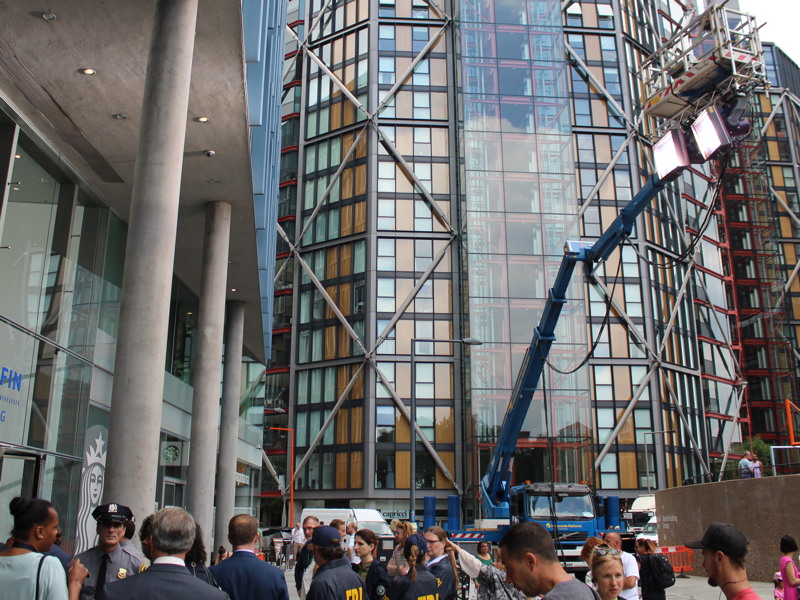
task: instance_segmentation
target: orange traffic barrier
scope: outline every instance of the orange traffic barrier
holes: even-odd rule
[[[686,546],[666,546],[657,548],[656,552],[665,555],[672,566],[675,573],[677,574],[694,571],[693,564],[693,559],[694,551]]]

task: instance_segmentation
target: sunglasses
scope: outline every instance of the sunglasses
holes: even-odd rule
[[[618,556],[622,553],[616,549],[604,544],[605,545],[600,545],[594,548],[593,553],[599,556],[611,555],[614,556]]]

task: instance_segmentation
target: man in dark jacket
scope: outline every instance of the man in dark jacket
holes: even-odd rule
[[[255,547],[259,537],[259,525],[257,520],[249,515],[241,514],[233,517],[228,524],[228,539],[232,546],[233,552],[229,558],[210,568],[211,573],[219,586],[230,596],[231,600],[289,600],[287,585],[282,571],[276,567],[258,559],[255,553]]]
[[[314,530],[319,526],[319,519],[314,516],[307,516],[303,522],[303,528],[306,538],[305,544],[297,555],[294,570],[294,576],[297,593],[301,594],[304,573],[309,566],[313,565],[313,553],[309,544]]]
[[[343,543],[340,532],[335,528],[322,526],[315,529],[311,541],[313,547],[314,559],[318,567],[306,596],[306,600],[356,600],[364,597],[363,583],[361,579],[351,568],[350,562],[345,556],[346,549]]]

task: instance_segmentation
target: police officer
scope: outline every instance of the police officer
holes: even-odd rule
[[[316,572],[306,596],[306,600],[356,600],[364,597],[363,584],[362,580],[351,568],[350,562],[345,556],[346,549],[339,531],[335,528],[328,526],[322,526],[314,529],[311,541],[315,561],[319,567]]]
[[[99,505],[91,514],[97,523],[98,545],[76,556],[87,568],[90,574],[82,586],[80,600],[105,600],[105,587],[108,583],[137,574],[146,568],[141,560],[127,551],[120,545],[126,529],[126,523],[134,517],[129,507],[114,503]]]

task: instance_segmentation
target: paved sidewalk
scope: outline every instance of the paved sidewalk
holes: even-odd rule
[[[694,576],[676,578],[676,584],[667,590],[666,596],[667,600],[725,600],[719,589],[708,586],[706,577]],[[754,590],[763,600],[773,600],[773,587],[772,583],[751,582]],[[299,596],[294,588],[294,576],[293,571],[286,571],[285,575],[289,592],[290,600],[299,600]]]

